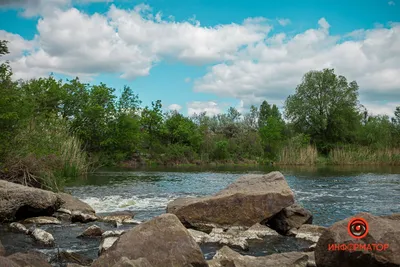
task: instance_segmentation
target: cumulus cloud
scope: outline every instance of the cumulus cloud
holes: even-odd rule
[[[388,4],[390,6],[395,6],[395,2],[393,1],[389,1]]]
[[[172,104],[168,106],[168,110],[173,111],[177,111],[181,110],[182,107],[178,104]]]
[[[194,80],[194,90],[238,99],[242,109],[266,99],[270,102],[281,106],[288,95],[293,93],[303,74],[311,69],[335,68],[336,72],[358,82],[360,86],[360,94],[365,105],[378,110],[373,101],[391,99],[400,99],[400,24],[393,23],[386,27],[380,27],[368,30],[356,29],[352,32],[337,36],[330,34],[330,25],[324,17],[320,19],[316,27],[293,35],[288,35],[282,32],[271,33],[272,28],[268,19],[261,17],[247,18],[240,25],[235,23],[204,27],[194,18],[190,20],[177,22],[161,13],[154,14],[150,6],[143,4],[137,6],[130,10],[122,10],[112,4],[106,14],[87,14],[71,6],[78,1],[70,0],[26,0],[8,1],[0,0],[0,5],[24,8],[25,15],[40,14],[37,26],[37,36],[32,40],[25,40],[19,35],[0,31],[0,38],[9,40],[11,53],[7,58],[11,62],[16,78],[29,78],[47,75],[51,72],[74,76],[92,77],[101,73],[115,73],[126,79],[149,75],[151,68],[163,60],[172,60],[194,65],[204,65],[211,66],[205,75]],[[209,102],[193,102],[188,104],[188,113],[205,111],[214,115],[222,109],[216,102]],[[107,2],[104,0],[78,0],[82,2]],[[289,19],[278,19],[281,25],[289,23]]]
[[[204,102],[198,101],[194,101],[187,104],[188,111],[188,115],[201,114],[199,113],[206,112],[207,115],[210,116],[216,115],[222,112],[222,109],[218,103],[213,101]]]
[[[278,23],[282,26],[286,26],[290,24],[291,23],[290,19],[286,19],[282,18],[283,19],[278,19]]]

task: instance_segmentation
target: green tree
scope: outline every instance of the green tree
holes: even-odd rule
[[[286,116],[293,124],[298,132],[311,135],[311,140],[316,144],[318,149],[324,153],[328,153],[329,149],[335,144],[341,142],[350,142],[354,140],[355,133],[360,121],[360,115],[358,111],[358,86],[355,81],[348,83],[344,76],[337,76],[332,69],[325,69],[321,71],[310,71],[304,75],[302,83],[297,86],[295,94],[288,97],[285,104],[285,110]]]
[[[162,107],[161,100],[157,100],[156,102],[152,102],[152,108],[146,107],[142,110],[140,123],[141,123],[142,132],[144,136],[143,138],[145,143],[144,145],[146,148],[153,149],[155,145],[160,143],[160,139],[161,139],[164,133],[163,125],[163,121],[164,117],[162,111]]]
[[[270,104],[266,101],[264,100],[260,106],[259,113],[258,124],[259,128],[263,127],[266,123],[267,119],[271,116],[271,112],[272,113]]]

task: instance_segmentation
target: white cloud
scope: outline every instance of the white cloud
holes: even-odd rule
[[[388,5],[393,6],[395,6],[395,2],[394,1],[390,1],[389,0]]]
[[[190,77],[186,77],[188,78],[184,78],[186,79],[184,80],[186,83],[190,83],[191,82],[191,78]]]
[[[285,18],[287,19],[281,18],[283,19],[278,19],[278,23],[282,26],[286,26],[290,24],[291,23],[290,19]]]
[[[176,104],[172,104],[168,106],[168,110],[174,111],[178,111],[181,110],[182,107],[180,105]]]
[[[194,102],[187,103],[188,111],[188,115],[199,114],[203,112],[206,112],[207,115],[210,116],[216,115],[222,112],[222,109],[216,102],[212,101],[205,102],[197,101],[192,101]]]

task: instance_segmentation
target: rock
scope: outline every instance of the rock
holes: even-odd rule
[[[0,241],[0,256],[5,256],[6,252],[5,253],[5,249],[1,242],[1,239]]]
[[[396,220],[396,221],[400,221],[400,213],[392,213],[394,214],[379,216],[379,217],[387,219]]]
[[[100,227],[96,225],[91,225],[93,226],[88,227],[83,233],[78,236],[79,237],[98,237],[102,236],[103,232],[101,228]]]
[[[314,252],[309,252],[311,253],[307,253],[309,257],[307,264],[307,267],[317,267],[315,260],[315,257]]]
[[[294,195],[287,183],[283,175],[279,172],[273,172],[263,175],[250,174],[240,177],[237,181],[230,185],[225,189],[212,196],[197,198],[179,198],[169,203],[166,212],[176,214],[183,224],[192,228],[203,230],[208,232],[215,227],[225,227],[234,225],[250,227],[256,223],[259,223],[271,217],[286,207],[294,203]]]
[[[46,246],[53,246],[54,244],[54,237],[49,233],[41,229],[37,228],[32,231],[31,236],[38,242]]]
[[[10,222],[36,216],[50,216],[59,208],[60,204],[56,194],[52,192],[40,189],[25,186],[1,180],[0,181],[0,221],[5,222]]]
[[[400,235],[399,222],[394,219],[384,218],[366,213],[359,213],[351,218],[362,218],[367,221],[369,228],[367,236],[361,239],[355,239],[348,234],[348,225],[350,218],[337,222],[327,229],[320,237],[315,250],[316,265],[321,267],[342,266],[350,267],[361,266],[365,267],[394,266],[400,266]],[[363,250],[340,250],[328,249],[329,244],[337,244],[356,245],[360,248],[366,246]],[[386,250],[381,246],[374,250],[368,250],[368,244],[390,244]]]
[[[227,229],[217,228],[213,228],[210,234],[199,231],[192,229],[187,229],[196,242],[200,244],[209,243],[215,243],[232,247],[237,247],[247,251],[248,247],[248,240],[259,239],[268,235],[279,235],[277,232],[265,226],[258,224],[256,224],[247,230],[239,227],[231,227]]]
[[[101,255],[106,251],[118,240],[119,236],[109,236],[104,238],[103,238],[99,246],[99,250],[98,255]]]
[[[9,224],[9,229],[13,232],[28,234],[31,232],[22,224],[20,223],[14,222]]]
[[[310,252],[315,251],[316,245],[316,243],[315,243],[311,245],[306,249],[305,250],[306,252]]]
[[[22,267],[20,266],[11,260],[5,257],[0,256],[0,266],[3,267]]]
[[[94,261],[81,255],[77,253],[73,252],[65,251],[61,251],[63,252],[60,252],[59,256],[61,260],[61,261],[71,263],[77,264],[81,266],[88,266]]]
[[[152,267],[152,266],[147,259],[143,258],[135,259],[136,260],[131,260],[126,257],[122,257],[117,263],[112,266],[113,267]]]
[[[89,213],[85,213],[81,211],[72,211],[71,218],[71,222],[79,222],[86,223],[90,222],[95,221],[99,218],[93,214]]]
[[[103,238],[114,236],[114,237],[118,237],[125,233],[125,230],[115,230],[113,231],[105,231],[102,235]]]
[[[57,196],[58,197],[61,204],[60,209],[61,209],[67,212],[64,213],[68,213],[70,214],[74,211],[79,211],[83,213],[95,215],[95,211],[91,206],[84,202],[76,198],[69,194],[63,193],[58,193]]]
[[[53,216],[59,220],[63,222],[71,222],[71,215],[67,213],[63,213],[58,211],[54,213]]]
[[[321,235],[326,231],[326,227],[315,225],[308,224],[304,224],[298,229],[291,232],[294,233],[296,238],[304,239],[310,241],[317,243]]]
[[[61,224],[61,220],[60,222],[57,218],[53,217],[43,216],[39,216],[41,217],[35,217],[26,219],[22,222],[25,224],[36,224],[40,225],[49,224]]]
[[[137,222],[133,221],[134,213],[129,211],[119,211],[103,217],[100,219],[101,221],[115,224],[120,223],[118,224],[131,223],[135,223]]]
[[[306,267],[308,260],[309,256],[305,253],[297,252],[279,253],[266,256],[257,257],[249,256],[244,256],[234,251],[226,246],[225,246],[219,250],[211,261],[208,262],[210,267],[275,267]]]
[[[79,264],[73,263],[67,263],[66,267],[84,267],[84,266]]]
[[[93,263],[92,267],[111,266],[123,256],[131,259],[146,258],[153,267],[191,266],[202,267],[206,267],[207,265],[200,248],[176,216],[172,214],[163,214],[135,227],[123,234],[109,250],[105,252]]]
[[[57,210],[57,212],[66,214],[70,215],[73,213],[69,210],[64,208],[61,208]]]
[[[278,233],[283,234],[287,234],[289,230],[294,229],[300,228],[304,224],[311,224],[313,217],[310,211],[307,210],[298,204],[294,204],[290,206],[285,208],[284,208],[278,213],[268,220],[267,224],[273,229],[277,231]]]
[[[9,256],[7,258],[15,263],[19,266],[24,267],[51,267],[51,265],[47,262],[46,257],[45,255],[39,252],[35,251],[30,251],[32,252],[24,253],[16,253]]]

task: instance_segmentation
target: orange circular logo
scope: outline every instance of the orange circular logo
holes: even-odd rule
[[[368,234],[369,228],[368,224],[366,220],[362,218],[354,218],[350,220],[348,224],[348,232],[350,236],[356,239],[360,239],[365,237]]]

